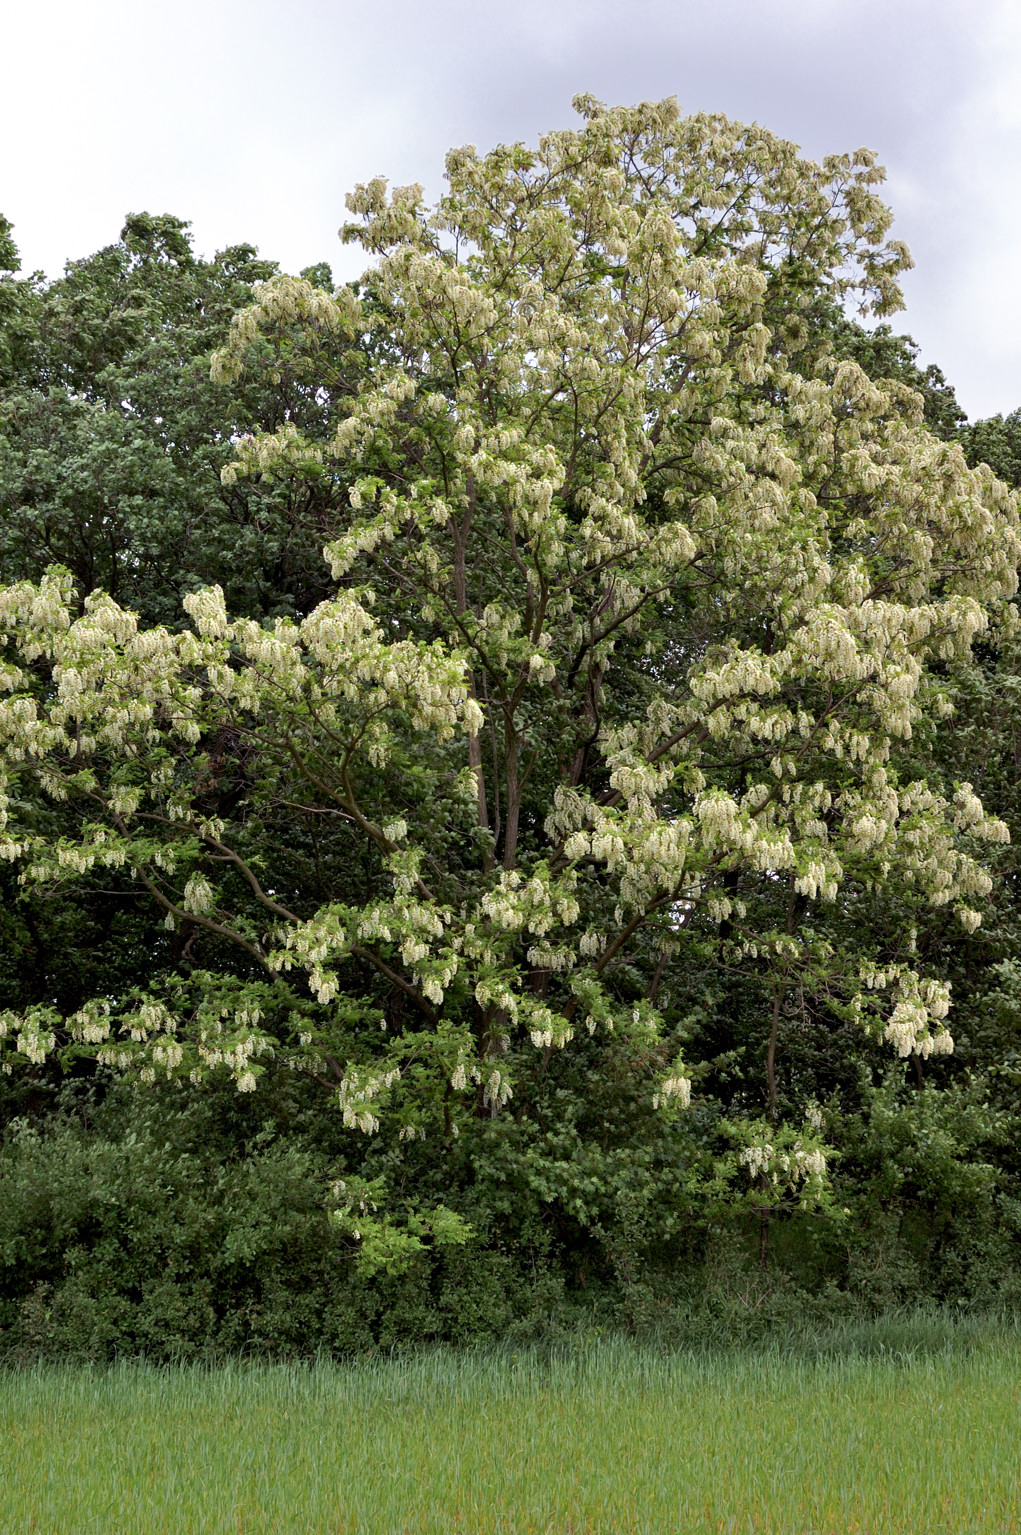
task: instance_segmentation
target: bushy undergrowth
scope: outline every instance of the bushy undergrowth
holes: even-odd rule
[[[16,1116],[7,1128],[0,1159],[0,1349],[10,1358],[144,1354],[159,1359],[249,1354],[302,1358],[440,1341],[466,1343],[505,1338],[554,1340],[579,1331],[622,1328],[682,1345],[747,1341],[920,1304],[1011,1308],[1017,1294],[1012,1209],[974,1148],[962,1144],[975,1110],[962,1101],[948,1120],[948,1095],[907,1097],[887,1089],[847,1131],[848,1167],[837,1179],[851,1205],[772,1222],[768,1264],[759,1267],[756,1223],[691,1207],[668,1241],[637,1176],[631,1201],[606,1202],[588,1226],[571,1217],[565,1200],[548,1199],[542,1179],[516,1184],[476,1158],[447,1198],[476,1231],[466,1247],[422,1248],[398,1273],[366,1273],[350,1235],[328,1219],[329,1181],[350,1168],[351,1134],[303,1109],[300,1086],[291,1079],[256,1103],[224,1092],[133,1088],[124,1083],[65,1083],[48,1113]]]
[[[121,1090],[103,1104],[53,1118],[41,1132],[26,1120],[14,1121],[4,1142],[0,1220],[3,1344],[17,1352],[103,1356],[139,1352],[158,1358],[241,1351],[303,1356],[324,1350],[346,1353],[407,1338],[488,1337],[520,1320],[533,1296],[515,1304],[517,1274],[508,1258],[495,1248],[429,1255],[398,1276],[361,1277],[352,1261],[351,1243],[329,1222],[323,1200],[330,1166],[322,1150],[276,1136],[269,1121],[225,1154],[227,1101],[189,1097],[170,1104]]]

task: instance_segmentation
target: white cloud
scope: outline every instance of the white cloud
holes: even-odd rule
[[[377,172],[439,190],[445,147],[525,137],[570,121],[569,96],[582,89],[618,102],[676,93],[683,107],[720,109],[794,137],[812,156],[868,142],[887,163],[898,230],[917,255],[904,324],[948,373],[973,416],[1021,404],[1021,326],[1012,299],[1020,217],[1015,191],[1021,166],[1021,11],[1004,0],[735,0],[413,0],[174,0],[95,0],[89,5],[53,0],[46,8],[10,5],[5,16],[5,118],[18,150],[5,156],[0,207],[14,221],[26,264],[50,270],[115,238],[127,210],[171,211],[192,219],[200,250],[248,239],[292,269],[325,258],[346,276],[358,260],[335,240],[347,188]]]

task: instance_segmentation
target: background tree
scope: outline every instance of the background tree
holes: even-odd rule
[[[252,285],[276,271],[248,245],[235,246],[207,261],[194,257],[186,223],[175,217],[130,215],[118,243],[75,263],[55,283],[9,282],[0,292],[13,309],[4,327],[10,361],[0,397],[0,572],[6,580],[39,576],[53,562],[71,569],[83,593],[100,587],[139,611],[148,622],[180,623],[182,595],[200,585],[218,581],[239,609],[254,614],[303,611],[326,595],[322,565],[323,511],[309,487],[224,487],[218,475],[236,437],[257,423],[275,429],[288,419],[314,434],[318,405],[301,387],[282,388],[267,379],[228,391],[209,382],[209,357],[235,311],[251,300]],[[312,276],[329,285],[328,268],[315,268]]]

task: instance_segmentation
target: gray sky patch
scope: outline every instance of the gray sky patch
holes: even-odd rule
[[[4,98],[8,148],[0,180],[0,207],[13,221],[26,266],[58,272],[64,261],[114,239],[127,211],[173,212],[192,220],[199,250],[248,239],[291,270],[327,258],[339,276],[354,275],[360,259],[336,240],[345,190],[377,173],[439,191],[445,148],[466,141],[484,147],[571,123],[570,97],[581,90],[618,103],[675,94],[683,109],[719,110],[795,139],[812,158],[866,144],[876,149],[889,172],[887,194],[918,267],[906,280],[907,311],[895,319],[947,373],[972,418],[1021,406],[1021,319],[1013,295],[1021,231],[1021,8],[1008,0],[884,0],[564,0],[287,0],[157,0],[149,5],[107,0],[84,6],[56,0],[43,10],[21,2],[5,18]]]

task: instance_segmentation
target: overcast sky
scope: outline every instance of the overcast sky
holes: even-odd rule
[[[200,252],[248,239],[290,271],[326,258],[339,278],[355,275],[358,257],[335,238],[347,189],[374,174],[440,191],[444,149],[464,141],[485,147],[572,123],[571,96],[583,90],[615,103],[676,95],[683,110],[716,109],[791,137],[812,157],[868,144],[888,167],[887,195],[918,266],[906,280],[907,311],[894,322],[916,336],[926,360],[942,365],[972,418],[1021,406],[1021,310],[1016,300],[1021,224],[1021,10],[1018,0],[453,0],[54,0],[45,6],[0,0],[0,82],[5,148],[0,175],[0,210],[13,220],[25,267],[49,272],[115,238],[127,211],[172,212],[191,220]]]

